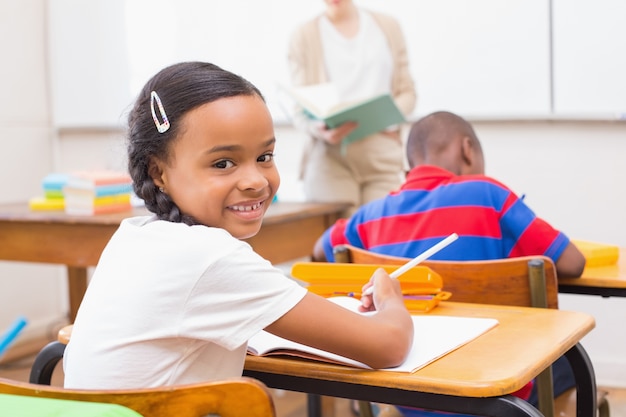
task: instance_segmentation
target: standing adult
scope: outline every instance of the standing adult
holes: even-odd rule
[[[406,43],[399,23],[390,16],[358,7],[350,0],[324,0],[326,5],[325,11],[297,28],[291,37],[288,56],[292,85],[303,86],[330,82],[334,85],[343,101],[354,100],[381,93],[390,93],[401,112],[407,116],[413,111],[416,101],[415,85],[409,71]],[[399,187],[403,180],[404,155],[399,125],[342,146],[341,142],[356,126],[356,122],[349,122],[332,129],[327,129],[323,123],[310,120],[300,112],[294,118],[295,126],[308,134],[309,138],[304,150],[300,174],[304,184],[306,200],[327,202],[350,201],[354,206],[347,214],[351,213],[364,203],[384,196],[390,191]]]

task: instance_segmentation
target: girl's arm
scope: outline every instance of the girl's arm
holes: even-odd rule
[[[413,340],[413,325],[409,314],[405,307],[398,281],[390,278],[384,270],[378,269],[367,286],[374,284],[376,289],[373,296],[367,296],[362,300],[364,310],[376,309],[377,314],[366,316],[355,313],[337,305],[313,293],[309,293],[292,309],[265,329],[278,336],[356,360],[376,369],[397,366],[405,360]]]

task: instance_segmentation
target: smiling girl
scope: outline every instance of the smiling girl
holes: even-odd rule
[[[260,92],[246,80],[209,63],[187,62],[169,66],[154,76],[141,91],[128,119],[128,164],[135,191],[154,215],[125,219],[104,250],[81,305],[64,358],[65,387],[99,389],[150,387],[181,384],[241,376],[249,337],[264,329],[277,335],[363,362],[375,368],[392,367],[404,361],[413,337],[412,321],[404,305],[399,284],[379,269],[366,286],[376,285],[375,296],[364,297],[362,309],[378,311],[372,316],[358,315],[307,291],[253,251],[243,240],[258,233],[263,217],[281,182],[274,161],[275,140],[272,119]]]

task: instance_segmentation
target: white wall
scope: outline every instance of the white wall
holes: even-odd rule
[[[0,88],[2,92],[0,103],[0,176],[0,202],[24,201],[38,193],[41,178],[53,169],[52,153],[53,143],[53,131],[50,124],[46,67],[44,48],[44,0],[26,0],[22,1],[0,0],[0,37],[4,39],[2,64],[0,68]],[[58,266],[39,265],[10,262],[0,262],[0,332],[7,328],[18,315],[25,315],[30,322],[19,340],[28,341],[45,331],[61,316],[66,304],[63,268]]]
[[[527,202],[536,212],[572,237],[601,241],[626,246],[626,188],[621,184],[626,175],[626,123],[603,121],[475,121],[475,126],[485,149],[488,173],[502,180],[520,194],[525,193]],[[123,133],[115,130],[55,130],[50,121],[44,23],[45,0],[0,0],[0,35],[13,41],[6,43],[3,56],[8,65],[0,66],[0,87],[4,92],[0,107],[0,138],[2,145],[0,156],[0,202],[24,201],[40,192],[40,182],[44,175],[54,170],[63,171],[88,167],[117,169],[125,167]],[[24,314],[40,328],[50,321],[49,317],[58,317],[67,311],[66,286],[63,267],[5,262],[0,262],[0,330],[9,325],[18,314]],[[588,312],[596,318],[596,329],[582,341],[593,361],[599,384],[626,387],[626,337],[621,330],[626,313],[626,300],[618,298],[607,299],[589,296],[560,295],[561,308]],[[302,136],[289,127],[278,126],[277,164],[284,180],[278,197],[284,200],[301,198],[297,175]]]

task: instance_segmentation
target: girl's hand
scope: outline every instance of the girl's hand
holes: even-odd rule
[[[382,310],[387,303],[399,303],[403,305],[403,298],[400,283],[397,279],[392,279],[384,269],[378,268],[374,273],[368,283],[363,286],[362,290],[364,293],[367,288],[374,286],[376,290],[370,295],[364,295],[361,299],[360,311],[369,311]]]
[[[358,126],[358,122],[347,122],[333,129],[328,129],[323,122],[319,122],[313,124],[311,128],[313,136],[330,144],[336,145],[340,144],[342,140],[352,132]]]

